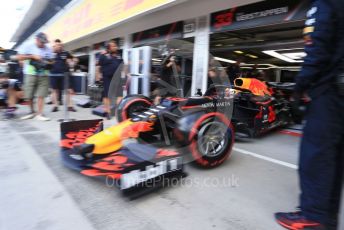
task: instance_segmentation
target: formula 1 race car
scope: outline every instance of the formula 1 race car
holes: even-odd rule
[[[237,137],[248,138],[256,137],[278,127],[282,127],[292,123],[294,119],[292,107],[290,102],[290,98],[296,83],[286,83],[268,82],[266,83],[253,78],[237,78],[234,82],[235,95],[234,104],[234,108],[232,120],[236,133]]]
[[[125,97],[118,107],[117,115],[119,124],[104,130],[101,120],[77,121],[61,123],[61,149],[62,159],[66,166],[79,171],[86,176],[95,177],[103,177],[114,180],[121,190],[128,191],[144,186],[149,181],[182,173],[184,160],[189,159],[197,165],[204,168],[213,168],[219,166],[229,157],[234,141],[234,130],[232,126],[230,116],[232,111],[233,95],[227,86],[218,85],[209,88],[204,97],[176,98],[164,98],[159,105],[154,105],[150,99],[144,96],[136,95]],[[178,151],[169,149],[161,149],[161,145],[178,147]]]

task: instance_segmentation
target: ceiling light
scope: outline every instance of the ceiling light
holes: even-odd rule
[[[284,68],[284,70],[295,71],[300,71],[301,70],[301,66],[278,66],[278,68],[283,70]]]
[[[153,58],[152,57],[152,61],[161,62],[162,60],[161,59]]]
[[[223,46],[223,44],[217,44],[214,46],[219,47]]]
[[[256,42],[264,42],[266,40],[262,39],[257,39]]]
[[[239,51],[234,51],[235,53],[240,54],[244,54],[244,52],[237,50]]]
[[[283,55],[288,57],[294,60],[302,60],[305,56],[306,58],[306,53],[304,52],[295,52],[291,53],[284,53]]]
[[[288,53],[289,54],[294,52],[286,53],[280,53],[278,52],[284,51],[286,50],[266,50],[268,51],[263,51],[263,53],[264,53],[271,56],[287,62],[292,63],[299,63],[304,61],[300,60],[296,60],[290,57],[288,57]]]
[[[245,55],[251,58],[257,59],[259,57],[254,55],[248,54]]]
[[[229,59],[226,59],[218,57],[214,57],[215,60],[229,63],[235,63],[237,62]]]
[[[239,66],[256,66],[254,65],[261,66],[268,66],[270,68],[278,68],[278,66],[271,64],[267,63],[269,64],[243,64],[243,63]]]

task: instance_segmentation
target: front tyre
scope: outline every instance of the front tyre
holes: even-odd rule
[[[121,122],[128,119],[132,118],[138,114],[139,114],[149,109],[153,104],[153,102],[148,98],[144,96],[138,95],[134,95],[136,96],[131,96],[123,98],[123,99],[118,106],[117,113],[117,118],[118,122]]]
[[[234,142],[234,130],[230,122],[223,114],[219,113],[210,113],[202,116],[196,121],[191,131],[190,138],[191,144],[188,146],[195,164],[198,166],[205,168],[212,168],[216,167],[220,165],[230,156]]]

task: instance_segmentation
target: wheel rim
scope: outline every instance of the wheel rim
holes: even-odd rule
[[[216,157],[222,154],[226,149],[230,140],[228,131],[228,127],[224,124],[220,122],[214,121],[206,123],[200,130],[199,129],[197,144],[200,152],[203,156],[212,157]]]

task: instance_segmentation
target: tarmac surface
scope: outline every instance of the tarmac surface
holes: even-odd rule
[[[51,106],[46,106],[47,115],[51,117],[53,121],[45,122],[33,120],[22,121],[16,120],[0,121],[0,226],[0,230],[25,229],[88,229],[107,230],[114,229],[157,230],[192,229],[207,230],[211,229],[240,230],[276,230],[283,229],[274,222],[273,214],[278,211],[293,211],[297,207],[299,190],[297,174],[298,150],[300,138],[300,127],[293,127],[286,131],[276,131],[256,139],[236,142],[231,158],[220,167],[210,170],[204,170],[187,165],[185,169],[189,176],[177,183],[132,201],[124,197],[118,189],[108,186],[101,181],[85,177],[63,166],[59,157],[59,124],[57,120],[63,116],[62,112],[50,114]],[[76,119],[99,119],[90,113],[90,109],[77,108],[78,112],[69,114]],[[105,126],[114,125],[115,120],[105,121]],[[21,108],[19,112],[23,114],[27,108]]]

